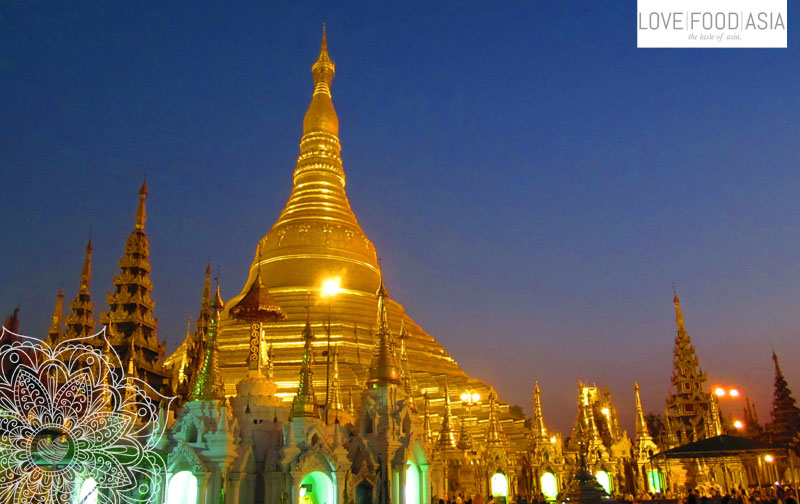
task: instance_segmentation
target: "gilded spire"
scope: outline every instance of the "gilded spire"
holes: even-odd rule
[[[311,103],[304,119],[304,134],[319,132],[328,133],[332,135],[338,135],[338,119],[331,100],[330,86],[335,73],[335,66],[328,53],[325,26],[323,28],[321,47],[318,59],[312,66],[312,73],[315,85]]]
[[[333,377],[331,383],[331,388],[329,406],[332,411],[338,412],[343,410],[343,404],[341,394],[339,376],[339,348],[338,344],[334,346],[333,353]]]
[[[676,293],[674,296],[674,301],[676,317],[676,322],[679,336],[681,335],[685,335],[686,333],[684,322],[680,306],[680,301]]]
[[[430,403],[429,396],[427,392],[425,392],[424,397],[423,429],[426,443],[433,443],[433,439],[431,423],[430,418]]]
[[[642,406],[640,395],[640,390],[637,382],[635,382],[635,405],[636,411],[635,434],[635,438],[637,438],[649,436],[649,433]]]
[[[92,272],[92,257],[93,247],[91,239],[90,239],[86,247],[86,253],[84,263],[81,274],[80,289],[81,292],[89,292],[90,288]]]
[[[454,448],[456,445],[451,418],[452,414],[449,393],[449,389],[447,379],[445,379],[444,395],[445,405],[439,436],[439,446],[443,448]]]
[[[292,417],[319,417],[313,385],[313,355],[311,342],[314,338],[310,323],[310,315],[307,315],[307,320],[302,335],[305,342],[304,347],[303,360],[301,366],[299,383],[297,392],[293,400],[292,407]]]
[[[217,283],[215,299],[212,308],[212,314],[209,324],[209,328],[206,340],[203,361],[197,373],[195,374],[188,399],[190,401],[221,401],[225,399],[224,385],[219,367],[217,333],[220,313],[223,308],[219,285]]]
[[[146,218],[145,204],[146,198],[148,194],[148,190],[145,179],[142,184],[139,190],[139,202],[136,215],[136,221],[135,228],[139,230],[143,230],[145,226]]]
[[[535,438],[541,438],[539,439],[547,438],[547,430],[544,423],[541,400],[541,392],[537,381],[534,388],[533,405],[533,417],[532,422],[533,434]]]
[[[48,334],[49,342],[51,344],[55,344],[60,340],[63,333],[63,300],[64,294],[63,290],[59,290],[58,292],[53,314],[51,321],[51,327]]]
[[[386,306],[388,295],[381,279],[376,295],[378,302],[378,325],[377,342],[369,372],[367,384],[369,388],[401,384],[398,372],[397,365],[388,325],[387,309]]]
[[[487,432],[487,442],[490,444],[498,444],[502,441],[501,437],[502,429],[499,424],[496,409],[496,394],[492,386],[490,390],[489,398],[490,406],[489,418]]]
[[[400,357],[400,375],[403,388],[408,398],[409,404],[412,410],[416,411],[416,407],[414,399],[410,368],[408,362],[408,356],[406,350],[406,344],[409,334],[406,328],[403,320],[401,320],[400,335],[401,346]]]
[[[68,339],[91,336],[93,335],[95,326],[93,316],[94,305],[91,299],[90,289],[92,270],[92,254],[93,248],[91,240],[87,244],[85,258],[81,274],[79,289],[77,294],[70,306],[71,312],[66,321],[67,330],[65,336]]]

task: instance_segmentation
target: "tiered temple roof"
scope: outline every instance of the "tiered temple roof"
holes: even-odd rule
[[[150,278],[149,242],[145,232],[146,213],[145,203],[148,192],[146,181],[139,188],[139,200],[134,229],[126,240],[124,255],[119,261],[120,273],[113,278],[114,291],[106,296],[110,311],[100,315],[100,322],[109,326],[114,337],[112,344],[124,363],[133,358],[138,377],[148,383],[156,390],[160,390],[168,384],[168,374],[163,365],[166,343],[157,339],[157,321],[153,316],[154,302],[151,297],[152,285]]]

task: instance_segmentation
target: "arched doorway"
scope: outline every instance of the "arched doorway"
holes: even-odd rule
[[[491,492],[492,496],[496,502],[506,502],[508,497],[508,481],[506,476],[502,473],[498,472],[491,477]]]
[[[558,489],[557,480],[554,474],[550,472],[547,472],[542,475],[541,480],[541,490],[545,497],[549,500],[555,500],[558,495]]]
[[[75,487],[77,492],[73,501],[76,504],[98,504],[98,494],[99,490],[97,487],[97,481],[93,478],[90,477],[85,479],[79,479],[76,483]]]
[[[301,482],[299,492],[300,504],[336,504],[333,483],[330,477],[326,474],[320,471],[316,471],[306,475]]]
[[[166,504],[197,504],[197,478],[189,471],[181,471],[172,476],[168,485]]]
[[[610,478],[608,473],[604,471],[598,471],[595,476],[598,482],[608,494],[611,494]]]
[[[406,465],[405,494],[405,504],[420,504],[421,500],[420,492],[421,488],[420,481],[420,473],[419,469],[415,463],[409,460]]]
[[[364,480],[356,487],[356,504],[373,504],[373,487],[368,481]]]

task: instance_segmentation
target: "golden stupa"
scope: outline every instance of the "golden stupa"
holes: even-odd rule
[[[381,282],[380,268],[375,247],[357,221],[345,192],[346,178],[340,154],[339,123],[331,98],[331,85],[336,68],[328,53],[324,30],[320,54],[312,68],[314,91],[304,119],[299,157],[293,175],[293,188],[287,204],[271,229],[254,247],[256,251],[247,281],[239,294],[226,302],[220,323],[219,348],[220,367],[228,395],[235,395],[237,382],[248,376],[251,324],[231,316],[227,309],[236,305],[259,279],[285,314],[285,319],[261,324],[264,338],[274,351],[274,378],[280,398],[289,403],[297,390],[304,348],[303,331],[308,317],[315,337],[312,342],[315,355],[314,386],[320,404],[325,401],[327,330],[330,318],[330,348],[338,347],[339,383],[343,400],[357,403],[366,384],[375,342],[378,310],[376,292]],[[404,345],[416,403],[422,405],[424,393],[429,395],[431,410],[431,423],[435,431],[441,424],[436,418],[444,407],[445,380],[449,384],[456,417],[469,411],[473,418],[468,422],[476,438],[485,435],[489,414],[489,387],[478,380],[469,378],[448,353],[406,313],[402,305],[389,298],[385,306],[390,330],[394,335],[393,347],[400,353],[400,329],[402,324],[407,332]],[[502,424],[509,441],[522,448],[523,429],[521,420],[514,420],[508,413],[508,404],[498,403]],[[484,400],[477,406],[459,408],[458,396],[466,389],[477,391]],[[334,296],[326,296],[322,288],[323,282],[336,277],[342,290]],[[179,349],[167,360],[180,363]]]

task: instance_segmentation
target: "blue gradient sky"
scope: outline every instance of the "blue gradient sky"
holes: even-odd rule
[[[662,411],[668,388],[675,331],[671,283],[678,285],[688,329],[712,383],[739,384],[766,420],[772,392],[771,345],[780,353],[789,383],[800,394],[800,252],[800,91],[800,59],[789,22],[789,50],[637,50],[634,2],[565,1],[404,3],[400,5],[269,2],[140,2],[54,6],[44,2],[0,3],[0,164],[2,171],[3,246],[0,250],[0,310],[5,313],[21,304],[22,330],[30,335],[46,333],[57,289],[63,288],[69,301],[75,295],[85,242],[91,230],[95,246],[93,297],[101,311],[134,217],[137,189],[146,171],[149,186],[148,223],[160,336],[173,348],[182,336],[187,315],[196,315],[207,257],[220,266],[224,297],[240,291],[258,239],[271,227],[289,194],[303,117],[312,89],[310,65],[317,56],[321,24],[327,22],[331,54],[338,67],[333,86],[352,207],[381,254],[389,292],[473,375],[494,384],[503,399],[529,407],[534,379],[541,383],[547,423],[563,431],[572,427],[578,379],[609,385],[626,428],[632,429],[634,379],[640,382],[646,410]],[[740,404],[723,403],[723,412],[740,412]],[[798,7],[790,2],[790,21]]]

